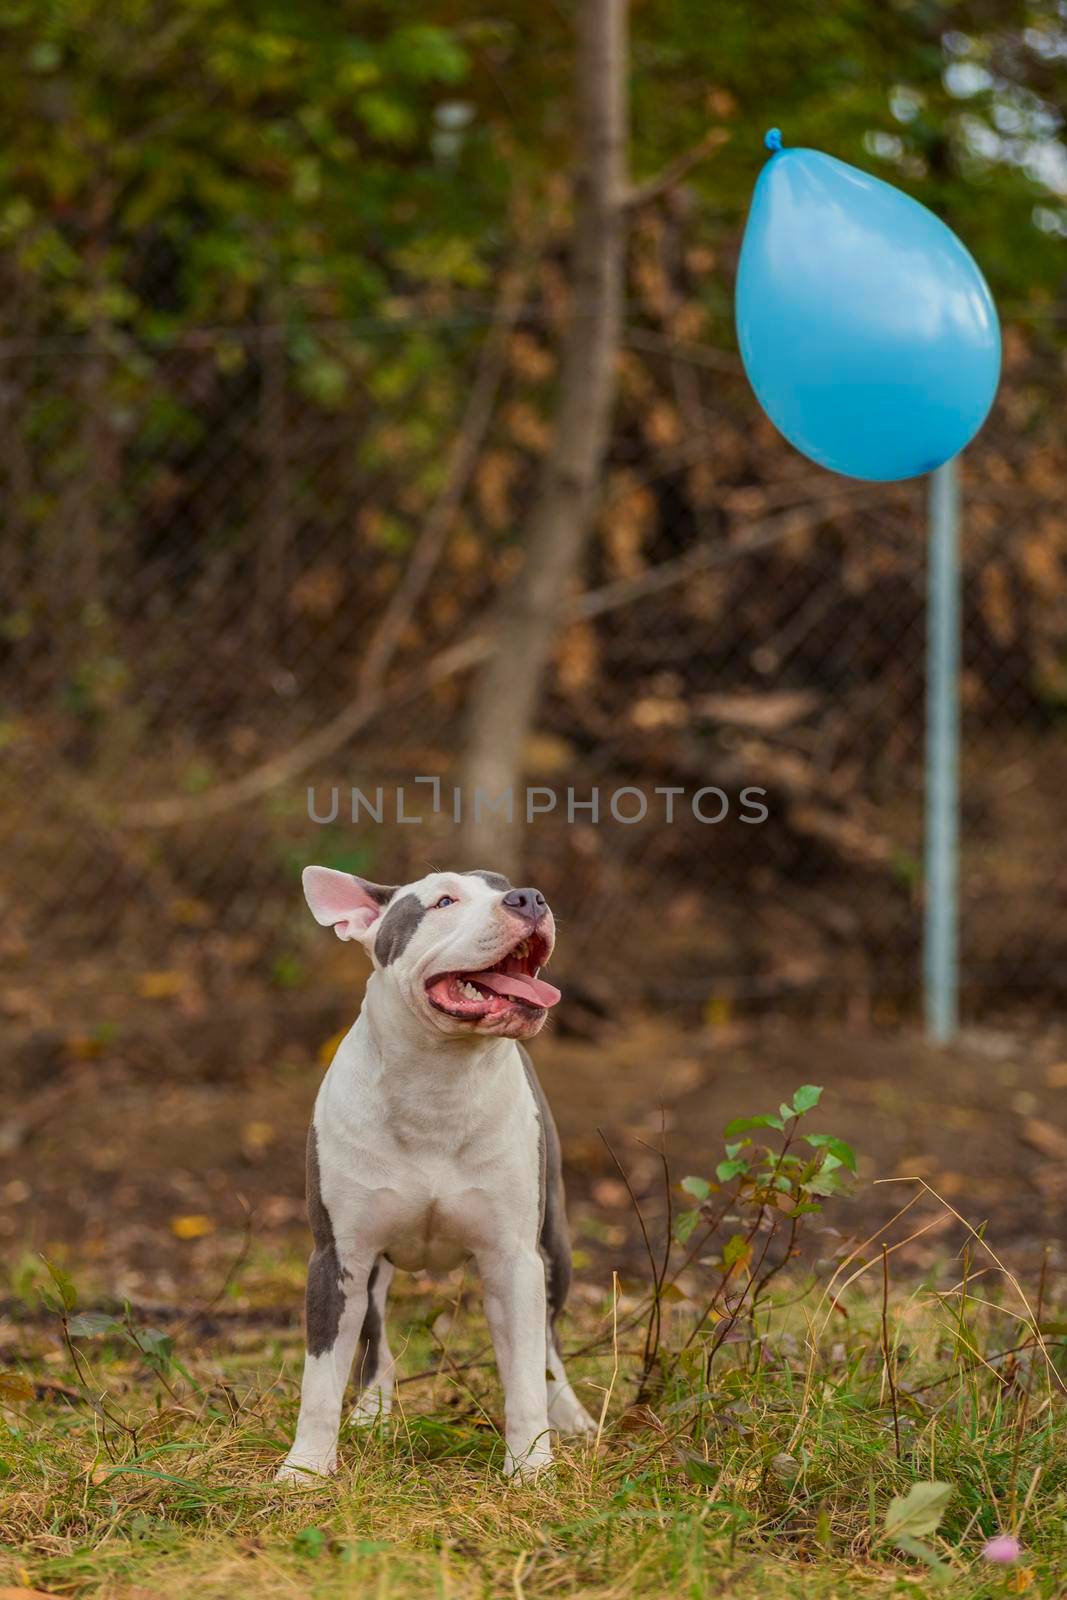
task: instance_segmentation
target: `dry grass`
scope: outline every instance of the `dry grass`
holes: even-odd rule
[[[600,1448],[562,1449],[556,1468],[530,1485],[500,1479],[499,1394],[475,1297],[453,1317],[439,1291],[402,1290],[392,1316],[406,1374],[444,1366],[444,1372],[403,1384],[398,1415],[371,1434],[347,1433],[337,1480],[281,1490],[270,1479],[295,1425],[299,1360],[297,1338],[240,1325],[243,1289],[237,1285],[211,1336],[183,1334],[159,1367],[115,1337],[81,1338],[77,1367],[59,1339],[59,1321],[17,1328],[21,1360],[7,1364],[40,1386],[30,1400],[8,1390],[0,1425],[0,1582],[74,1596],[335,1596],[634,1596],[823,1597],[895,1594],[1060,1596],[1067,1557],[1067,1446],[1056,1347],[1040,1340],[1013,1284],[989,1267],[946,1263],[945,1286],[890,1293],[884,1323],[879,1252],[839,1299],[795,1281],[780,1287],[755,1340],[725,1344],[706,1386],[702,1341],[681,1352],[694,1307],[684,1299],[666,1306],[665,1349],[647,1404],[633,1405],[641,1339],[634,1300],[588,1302],[570,1319],[569,1344],[593,1346],[571,1362],[590,1410],[609,1400]],[[932,1478],[952,1484],[953,1496],[923,1558],[897,1550],[883,1538],[889,1500]],[[1025,1554],[1010,1570],[982,1559],[984,1540],[1002,1529],[1019,1533]],[[1041,1322],[1058,1338],[1052,1288],[1045,1286]],[[279,1288],[259,1264],[256,1283],[268,1299]],[[278,1262],[278,1282],[292,1281],[292,1262]]]

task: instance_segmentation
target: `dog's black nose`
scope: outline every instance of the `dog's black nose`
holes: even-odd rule
[[[507,908],[525,917],[532,923],[538,922],[547,910],[547,903],[543,894],[535,888],[528,887],[511,890],[503,896],[502,904]]]

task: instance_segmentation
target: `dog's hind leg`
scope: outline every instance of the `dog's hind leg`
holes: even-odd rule
[[[548,1333],[547,1367],[548,1371],[548,1415],[550,1424],[561,1434],[591,1436],[597,1432],[596,1425],[574,1392],[566,1373],[556,1339],[555,1331],[550,1322]]]
[[[395,1385],[395,1361],[388,1343],[386,1324],[386,1301],[394,1270],[392,1263],[380,1254],[375,1263],[368,1282],[368,1302],[360,1337],[360,1345],[355,1367],[356,1382],[360,1389],[359,1397],[350,1419],[354,1426],[370,1426],[381,1417],[388,1416],[392,1407]]]
[[[557,1323],[564,1306],[570,1285],[571,1271],[570,1239],[565,1216],[562,1178],[549,1187],[541,1236],[541,1254],[545,1265],[547,1300],[547,1405],[550,1425],[561,1434],[590,1436],[596,1432],[596,1426],[576,1395],[567,1376],[558,1343]]]
[[[566,1211],[560,1142],[554,1120],[529,1055],[520,1045],[525,1072],[537,1107],[541,1127],[542,1209],[539,1250],[545,1268],[547,1313],[547,1402],[549,1424],[561,1434],[590,1435],[596,1433],[596,1426],[577,1397],[568,1379],[558,1345],[557,1324],[569,1293],[571,1278],[571,1247]]]

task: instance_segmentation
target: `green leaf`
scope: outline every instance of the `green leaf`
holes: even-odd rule
[[[856,1172],[856,1157],[853,1148],[843,1140],[830,1135],[822,1134],[806,1134],[802,1137],[813,1148],[826,1150],[852,1172]]]
[[[454,34],[439,26],[421,23],[398,28],[389,39],[388,54],[393,63],[410,79],[417,82],[458,82],[466,75],[469,64],[468,55]]]
[[[841,1193],[841,1183],[831,1172],[826,1174],[817,1174],[808,1179],[802,1186],[806,1192],[824,1197],[829,1197]]]
[[[173,1346],[171,1337],[162,1330],[152,1327],[132,1329],[132,1339],[136,1345],[150,1360],[164,1364],[170,1360]]]
[[[793,1099],[793,1110],[798,1116],[814,1108],[818,1103],[823,1092],[821,1087],[806,1085],[799,1088],[795,1093]]]
[[[952,1570],[940,1557],[934,1549],[920,1540],[907,1536],[903,1536],[895,1541],[896,1548],[915,1559],[924,1563],[929,1569],[931,1579],[938,1584],[946,1583],[952,1576]]]
[[[319,1527],[307,1527],[297,1532],[293,1537],[292,1543],[295,1550],[302,1555],[318,1557],[326,1550],[329,1544],[329,1535]]]
[[[744,1259],[750,1247],[749,1242],[743,1235],[735,1234],[727,1241],[722,1252],[722,1261],[725,1268],[729,1271],[740,1260]]]
[[[707,1180],[694,1176],[688,1176],[682,1180],[681,1185],[683,1191],[702,1202],[711,1195],[711,1185]]]
[[[702,1487],[714,1487],[720,1480],[722,1473],[722,1467],[690,1450],[677,1450],[676,1455],[690,1480]]]
[[[955,1491],[953,1485],[937,1481],[924,1481],[913,1484],[906,1495],[892,1498],[886,1513],[883,1532],[886,1538],[899,1545],[901,1538],[917,1538],[935,1533],[947,1506]]]
[[[784,1123],[781,1117],[768,1114],[735,1119],[726,1125],[723,1136],[728,1139],[738,1134],[754,1129],[770,1127],[781,1132],[784,1128]],[[786,1114],[790,1114],[789,1108],[785,1108]]]
[[[71,1317],[68,1324],[68,1332],[72,1338],[91,1338],[122,1331],[122,1325],[117,1318],[108,1313],[90,1311],[79,1313]]]
[[[737,1176],[748,1171],[748,1164],[742,1158],[720,1162],[715,1170],[717,1180],[722,1184]]]
[[[42,1259],[58,1292],[63,1312],[68,1314],[74,1310],[77,1304],[77,1291],[69,1275],[61,1268],[46,1257],[42,1255]]]
[[[677,1214],[674,1220],[674,1238],[680,1244],[685,1244],[691,1235],[699,1220],[700,1214],[698,1210],[689,1210]]]

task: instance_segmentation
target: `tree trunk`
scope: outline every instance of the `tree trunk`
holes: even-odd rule
[[[626,0],[581,0],[579,10],[577,76],[580,148],[572,261],[572,306],[564,346],[554,439],[525,533],[526,561],[499,602],[494,649],[474,675],[469,698],[469,720],[460,775],[464,807],[460,848],[464,861],[514,875],[522,859],[523,811],[522,798],[523,752],[539,702],[546,664],[554,642],[569,580],[576,573],[593,517],[609,436],[622,322],[625,254],[627,110]],[[492,803],[510,791],[514,794],[514,821],[509,825],[504,806],[476,814],[477,795]]]

